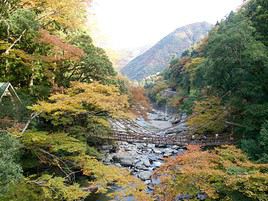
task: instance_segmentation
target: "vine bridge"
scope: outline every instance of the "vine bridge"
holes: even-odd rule
[[[160,130],[150,131],[143,127],[132,121],[111,121],[112,129],[112,133],[109,135],[101,135],[103,134],[93,135],[97,138],[118,141],[122,141],[132,143],[141,143],[161,145],[171,145],[186,146],[191,144],[205,146],[212,146],[227,145],[234,144],[234,140],[232,135],[222,135],[218,134],[207,136],[203,136],[192,134],[190,136],[189,132],[175,132],[166,134],[165,131],[171,129],[172,127],[165,129]]]

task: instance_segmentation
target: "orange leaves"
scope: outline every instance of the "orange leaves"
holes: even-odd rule
[[[232,195],[233,193],[240,194],[246,198],[252,198],[258,200],[265,200],[268,181],[268,164],[257,164],[250,162],[242,151],[233,146],[226,146],[209,151],[201,151],[199,146],[189,146],[188,151],[183,154],[172,159],[168,159],[167,162],[156,171],[155,175],[159,176],[161,180],[161,184],[156,188],[155,195],[159,197],[161,201],[173,201],[177,195],[188,194],[192,196],[194,201],[197,194],[201,192],[206,194],[210,200],[233,200]]]
[[[201,151],[201,149],[200,145],[188,145],[187,148],[187,152],[192,152]]]
[[[58,36],[52,35],[47,31],[43,29],[39,31],[39,42],[53,46],[53,51],[55,55],[51,56],[44,56],[43,59],[49,62],[65,60],[71,59],[69,60],[81,60],[79,59],[85,55],[85,54],[83,50],[73,45],[67,43],[60,39]]]
[[[145,118],[147,117],[147,113],[150,111],[151,107],[149,103],[149,101],[147,97],[145,96],[145,92],[144,88],[143,88],[139,86],[129,86],[129,93],[130,99],[131,109],[133,113],[139,116],[141,116]]]

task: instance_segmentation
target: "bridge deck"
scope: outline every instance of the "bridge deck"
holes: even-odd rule
[[[145,143],[149,144],[166,145],[173,145],[186,146],[190,144],[199,144],[203,146],[214,146],[231,144],[235,143],[231,136],[212,136],[204,138],[199,138],[193,139],[190,137],[186,135],[185,135],[162,136],[158,135],[138,134],[130,133],[123,131],[114,131],[112,135],[98,135],[93,137],[104,139],[119,141],[123,141],[133,143]]]

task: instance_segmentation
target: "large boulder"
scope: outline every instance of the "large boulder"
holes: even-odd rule
[[[135,157],[132,156],[125,153],[119,153],[115,155],[114,155],[112,159],[114,160],[112,161],[119,163],[124,167],[129,167],[134,165],[135,161]]]

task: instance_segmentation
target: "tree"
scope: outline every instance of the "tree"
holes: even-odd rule
[[[40,119],[45,130],[51,129],[54,130],[61,130],[62,128],[66,131],[71,133],[78,138],[82,140],[86,140],[92,143],[92,136],[101,135],[109,135],[111,132],[110,127],[109,118],[130,118],[133,116],[130,111],[128,99],[128,95],[121,95],[119,89],[113,85],[104,85],[96,82],[88,83],[72,82],[70,88],[64,90],[64,92],[50,96],[48,101],[40,101],[29,108],[35,112],[40,113]]]
[[[135,115],[140,116],[146,119],[147,117],[148,112],[150,111],[151,107],[149,103],[149,101],[145,94],[145,90],[142,87],[138,86],[132,86],[132,85],[128,87],[129,91],[129,99],[131,110]]]
[[[18,163],[18,157],[21,146],[19,142],[8,134],[6,133],[0,132],[0,173],[1,171],[0,178],[0,198],[2,194],[8,190],[9,186],[19,181],[22,177],[22,169],[20,165]]]
[[[80,48],[84,53],[83,57],[78,61],[71,62],[66,60],[62,65],[57,71],[58,82],[66,86],[72,81],[76,81],[85,82],[89,83],[94,81],[98,81],[104,84],[115,83],[115,77],[116,73],[113,68],[112,64],[103,49],[94,46],[92,40],[89,35],[85,33],[81,33],[77,32],[79,33],[75,33],[69,37],[69,42],[74,45]]]
[[[37,102],[39,103],[29,108],[34,111],[42,114],[45,118],[52,119],[55,125],[59,124],[66,124],[70,123],[72,118],[79,114],[87,114],[91,116],[105,115],[113,117],[126,117],[129,115],[128,112],[129,107],[127,95],[120,95],[119,91],[116,87],[111,85],[109,86],[100,84],[96,82],[88,84],[87,83],[73,82],[70,88],[66,89],[65,93],[52,95],[49,99],[49,102],[43,101]]]
[[[262,85],[266,82],[263,76],[263,72],[266,72],[265,62],[267,60],[264,46],[253,37],[254,29],[251,25],[250,21],[245,17],[239,14],[235,14],[234,16],[231,15],[226,22],[222,22],[222,25],[215,31],[210,34],[207,49],[208,60],[207,61],[207,73],[205,77],[207,83],[215,89],[220,96],[230,91],[232,96],[240,97],[241,99],[250,100],[257,94],[264,95],[263,89],[254,87],[255,86]]]
[[[102,193],[112,198],[132,195],[137,200],[151,200],[149,196],[144,193],[145,186],[142,181],[130,175],[129,171],[112,166],[105,166],[95,158],[87,144],[76,139],[65,133],[29,132],[28,132],[21,136],[21,140],[24,145],[24,154],[25,162],[23,167],[29,175],[13,189],[3,196],[4,200],[18,200],[24,200],[28,198],[34,201],[39,199],[62,201],[62,200],[75,201],[81,199],[94,197],[97,193]],[[110,192],[109,188],[116,185],[120,190],[117,192]],[[39,175],[31,174],[31,170],[39,169]],[[26,160],[30,160],[27,165]]]
[[[225,127],[225,118],[226,120],[228,114],[228,110],[223,106],[221,104],[221,100],[217,97],[208,97],[207,99],[199,101],[194,102],[193,113],[187,121],[187,123],[191,128],[193,130],[192,132],[199,134],[212,134],[221,133],[224,131]]]
[[[212,93],[224,98],[223,101],[231,110],[230,120],[241,125],[235,128],[236,132],[245,136],[246,140],[255,141],[258,145],[258,134],[260,131],[262,125],[267,118],[267,100],[268,96],[267,79],[268,71],[266,47],[254,37],[255,29],[248,18],[239,13],[230,15],[226,21],[222,22],[218,29],[211,33],[208,41],[207,52],[207,65],[205,77],[208,85],[213,92]]]
[[[190,200],[215,200],[252,201],[256,200],[265,201],[267,200],[267,187],[268,181],[267,164],[257,164],[250,162],[243,152],[233,146],[225,146],[209,151],[201,151],[198,146],[189,146],[187,152],[168,161],[156,171],[155,176],[160,175],[161,182],[155,191],[155,195],[162,201],[182,200],[187,197]]]
[[[87,4],[91,2],[88,0],[67,0],[69,1],[61,0],[56,1],[50,0],[21,0],[21,5],[25,8],[33,10],[37,13],[39,14],[39,18],[41,22],[46,28],[51,29],[51,28],[56,29],[62,28],[65,29],[70,29],[74,30],[80,28],[84,24],[86,17],[86,12]]]
[[[268,46],[268,42],[267,34],[268,26],[266,22],[267,22],[268,18],[268,5],[267,1],[263,0],[251,0],[246,3],[244,7],[246,8],[241,12],[244,12],[246,16],[248,16],[252,22],[254,27],[257,31],[255,34],[256,39],[261,41],[261,42],[267,46]]]

